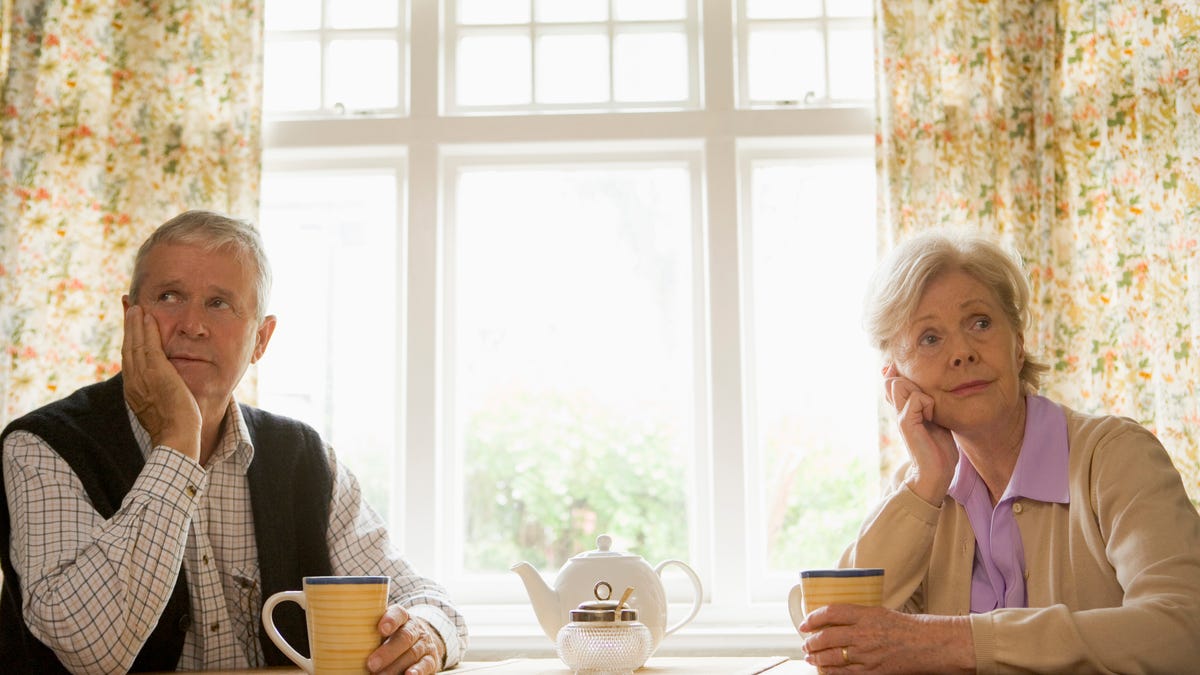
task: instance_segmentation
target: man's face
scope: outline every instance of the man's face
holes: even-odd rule
[[[136,302],[156,320],[165,354],[184,381],[205,414],[221,414],[248,366],[262,356],[274,327],[274,317],[266,317],[261,324],[256,320],[255,274],[251,265],[244,265],[228,250],[207,251],[201,247],[183,244],[161,244],[150,250],[143,260],[144,274]],[[126,298],[122,300],[127,307],[132,300]]]

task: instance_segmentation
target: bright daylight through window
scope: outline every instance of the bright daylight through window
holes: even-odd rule
[[[843,0],[267,0],[264,85],[265,151],[260,218],[276,271],[272,308],[280,328],[256,374],[260,403],[313,424],[353,469],[417,569],[446,583],[458,602],[508,613],[515,630],[537,630],[521,584],[507,567],[525,559],[552,577],[568,557],[593,548],[599,533],[653,562],[676,557],[696,569],[706,589],[701,623],[767,622],[755,606],[781,602],[799,567],[831,564],[876,496],[879,472],[875,388],[878,359],[867,346],[858,313],[875,254],[871,2]],[[688,600],[686,579],[665,576],[672,602]]]

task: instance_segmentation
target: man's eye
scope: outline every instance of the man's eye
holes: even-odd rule
[[[231,307],[224,299],[217,298],[210,301],[209,306],[215,309],[227,309]]]
[[[158,301],[166,303],[174,303],[179,301],[179,296],[177,293],[170,291],[161,293],[158,297]]]

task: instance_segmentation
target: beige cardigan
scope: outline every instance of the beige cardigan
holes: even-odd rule
[[[1069,441],[1070,505],[1020,499],[1013,507],[1025,550],[1028,608],[1000,609],[970,616],[978,673],[1200,673],[1200,515],[1187,497],[1181,478],[1161,444],[1150,432],[1128,418],[1085,416],[1065,408]],[[968,615],[975,538],[964,508],[949,497],[940,509],[922,500],[898,481],[891,494],[869,515],[856,542],[842,555],[841,566],[886,568],[884,605],[912,613]]]

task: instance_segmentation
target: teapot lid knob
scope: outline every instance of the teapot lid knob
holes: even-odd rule
[[[610,535],[602,534],[597,537],[597,547],[599,551],[606,552],[610,551],[612,544],[612,539]]]

